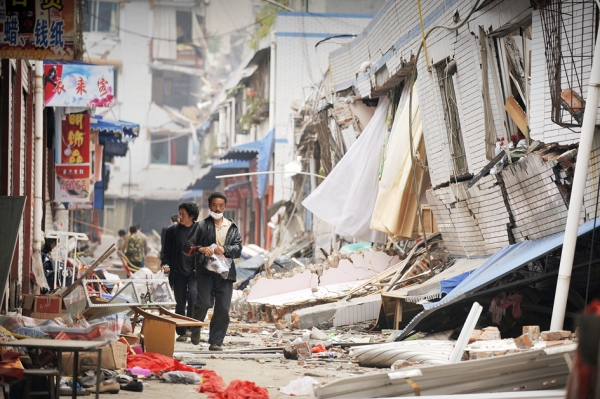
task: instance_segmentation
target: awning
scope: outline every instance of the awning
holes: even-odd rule
[[[540,258],[562,246],[564,239],[564,232],[540,240],[526,241],[504,247],[499,250],[475,271],[464,280],[446,296],[439,301],[423,304],[424,310],[412,319],[395,340],[402,340],[423,320],[442,308],[467,298],[482,288],[499,279],[528,263]],[[579,226],[578,231],[578,237],[591,231],[594,225],[594,219]]]
[[[249,168],[249,161],[239,160],[236,161],[228,162],[227,163],[213,164],[211,168],[212,169],[245,169]]]
[[[188,200],[200,197],[203,195],[203,190],[188,190],[182,195],[181,200]]]
[[[383,293],[382,296],[397,298],[402,298],[411,303],[419,303],[420,301],[441,298],[442,294],[441,287],[441,282],[459,275],[463,273],[475,270],[485,262],[488,258],[477,258],[473,259],[461,258],[456,260],[454,264],[443,271],[420,284],[415,284],[395,290]]]
[[[241,171],[246,171],[249,167],[249,161],[234,161],[218,164],[213,164],[208,172],[187,188],[187,190],[213,190],[218,187],[222,179],[217,179],[216,176],[239,173]]]
[[[269,170],[271,155],[273,151],[275,131],[273,127],[269,132],[261,141],[261,145],[260,150],[258,156],[258,172],[265,172]],[[261,199],[263,198],[266,188],[268,177],[266,174],[260,174],[257,179],[258,191],[258,198]]]
[[[90,127],[92,132],[100,133],[100,143],[102,144],[107,141],[115,141],[119,142],[125,136],[133,137],[134,138],[138,136],[140,127],[139,124],[123,121],[113,121],[104,119],[100,116],[95,116],[90,119]]]
[[[231,147],[226,155],[219,158],[225,160],[249,160],[257,156],[261,149],[262,142],[263,141],[259,140]]]

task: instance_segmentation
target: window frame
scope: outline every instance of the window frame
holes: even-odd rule
[[[186,133],[156,132],[152,132],[150,135],[150,164],[155,166],[162,165],[171,167],[174,166],[188,166],[190,159],[189,153],[190,145],[190,134]],[[155,162],[153,154],[154,146],[153,145],[167,143],[167,162]],[[183,142],[185,141],[180,139],[185,139],[186,146],[185,147],[185,161],[180,161],[183,163],[176,163],[179,159],[177,155],[177,145],[174,149],[172,144],[177,144],[178,141]],[[175,160],[171,159],[175,154]]]
[[[469,170],[467,156],[464,139],[460,123],[460,116],[455,87],[452,75],[447,75],[445,70],[450,60],[446,57],[445,59],[433,65],[436,75],[444,118],[444,123],[446,127],[446,131],[452,164],[451,178],[456,178],[468,174]],[[460,160],[458,159],[462,159],[462,165]]]
[[[82,5],[83,9],[83,17],[85,22],[86,15],[89,15],[89,25],[91,26],[86,27],[84,23],[83,30],[84,33],[89,33],[96,32],[106,34],[118,35],[120,30],[120,0],[86,0],[87,6]],[[110,29],[106,31],[98,30],[99,20],[99,11],[100,3],[110,3],[116,5],[115,10],[116,15],[115,18],[115,22],[116,26],[110,25]]]

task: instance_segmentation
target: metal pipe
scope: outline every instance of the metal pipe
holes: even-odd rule
[[[244,173],[232,174],[216,176],[214,177],[218,179],[230,177],[247,176],[267,174],[289,174],[294,175],[298,174],[311,176],[318,177],[323,179],[327,176],[323,176],[316,174],[305,172],[299,172],[277,171],[266,171],[264,172],[254,172]]]
[[[600,98],[600,48],[599,44],[600,34],[600,29],[597,36],[587,97],[582,126],[578,153],[570,199],[558,277],[550,328],[551,331],[562,330],[564,321],[575,249],[578,233],[579,220],[582,206],[590,157],[595,129],[598,106]]]
[[[35,124],[34,131],[34,194],[33,237],[34,241],[33,244],[34,252],[41,252],[43,245],[42,225],[43,207],[43,203],[42,199],[43,189],[43,118],[44,99],[43,94],[43,61],[35,61],[35,105],[34,120]]]

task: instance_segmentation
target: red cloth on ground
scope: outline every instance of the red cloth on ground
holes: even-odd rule
[[[199,386],[204,388],[201,392],[209,393],[222,391],[225,385],[221,377],[212,370],[205,369],[203,370],[186,365],[173,358],[163,355],[149,352],[137,355],[127,355],[127,368],[139,367],[147,369],[160,375],[165,372],[170,371],[188,371],[203,375],[204,382]]]
[[[249,381],[233,380],[225,390],[214,395],[208,395],[212,399],[269,399],[269,394],[267,389],[258,386],[254,383]]]

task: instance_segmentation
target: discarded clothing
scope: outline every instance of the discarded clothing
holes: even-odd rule
[[[500,324],[502,318],[505,314],[505,309],[512,305],[512,316],[515,318],[522,316],[522,312],[520,306],[522,300],[522,296],[518,294],[514,294],[506,297],[506,293],[502,292],[493,299],[491,304],[489,310],[492,314],[492,321],[496,324]]]

